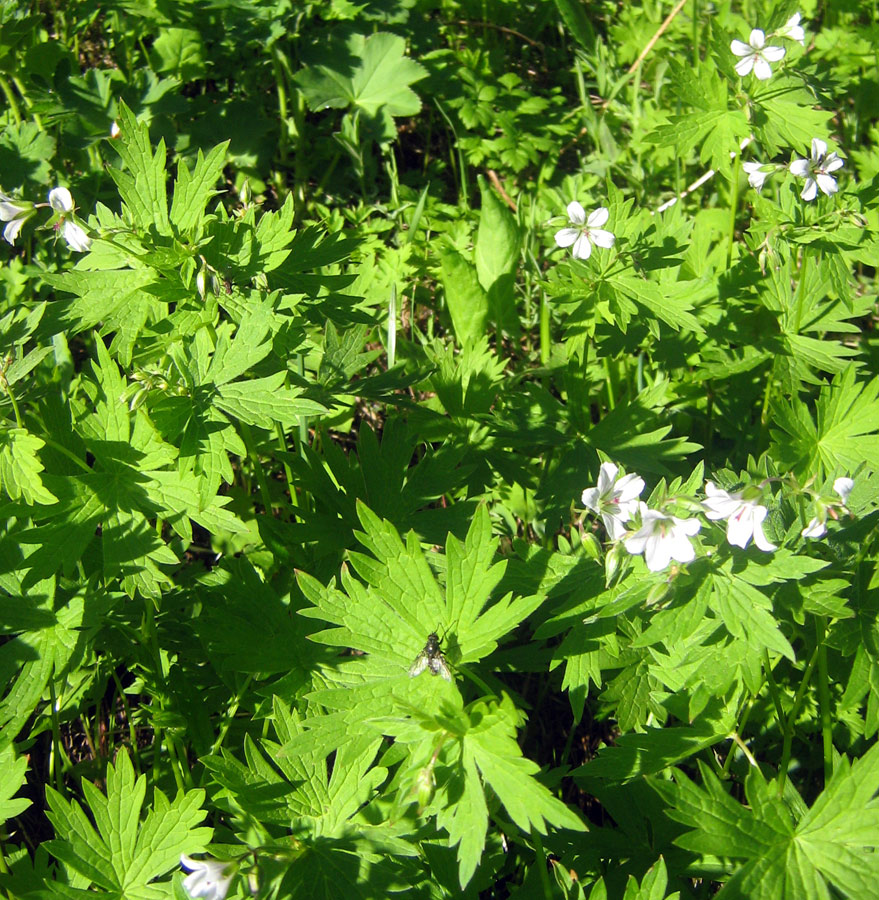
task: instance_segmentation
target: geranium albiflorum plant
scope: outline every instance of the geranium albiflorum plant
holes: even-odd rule
[[[765,44],[766,38],[763,30],[755,28],[750,33],[748,44],[735,38],[730,45],[731,52],[740,58],[734,69],[742,78],[752,72],[758,80],[768,80],[772,74],[771,63],[780,61],[785,55],[785,48]]]
[[[572,201],[567,205],[567,210],[570,226],[559,230],[555,235],[556,244],[562,248],[572,247],[572,254],[575,259],[588,260],[592,252],[592,245],[607,249],[614,245],[616,235],[600,227],[606,224],[609,218],[608,208],[600,207],[587,215],[582,205],[577,201]]]
[[[844,161],[834,152],[828,153],[828,148],[826,142],[818,138],[813,138],[811,144],[811,155],[809,159],[799,158],[792,160],[789,169],[795,176],[807,179],[800,197],[807,202],[815,199],[819,189],[827,196],[831,196],[838,191],[837,180],[829,174],[843,167]]]
[[[92,242],[85,229],[79,224],[72,195],[66,187],[59,186],[49,191],[47,203],[35,203],[28,201],[13,199],[0,191],[0,220],[7,222],[3,232],[3,238],[12,245],[18,236],[22,227],[35,213],[36,209],[50,207],[55,214],[46,225],[59,229],[69,248],[76,252],[88,252]]]
[[[703,497],[681,496],[667,499],[657,510],[637,499],[645,487],[643,479],[635,473],[618,476],[619,468],[607,461],[600,468],[597,486],[583,491],[581,500],[586,509],[602,518],[609,540],[616,546],[619,542],[631,555],[643,555],[648,569],[657,572],[667,568],[671,561],[690,563],[698,556],[691,540],[702,530],[699,518],[676,516],[677,506],[703,515],[711,522],[726,522],[726,540],[731,546],[746,549],[752,541],[759,550],[770,553],[779,548],[766,537],[762,527],[770,511],[762,502],[766,485],[775,479],[767,479],[734,492],[719,488],[710,480],[706,482]],[[840,500],[813,494],[815,515],[801,532],[802,537],[817,538],[825,534],[827,517],[838,519],[841,513],[850,513],[845,505],[855,482],[850,477],[838,477],[832,487]],[[784,480],[793,494],[812,493]]]

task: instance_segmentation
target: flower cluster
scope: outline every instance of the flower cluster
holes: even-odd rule
[[[58,186],[49,191],[47,203],[34,203],[22,200],[15,200],[0,191],[0,220],[7,223],[3,231],[3,236],[6,241],[13,245],[23,226],[35,213],[38,208],[50,207],[55,214],[48,223],[60,231],[70,249],[77,252],[85,252],[89,250],[92,242],[85,230],[77,221],[75,214],[75,207],[71,193],[67,188]]]
[[[730,49],[739,59],[735,66],[735,70],[739,76],[744,77],[752,72],[758,80],[767,80],[773,75],[770,63],[779,62],[786,54],[785,48],[766,44],[766,34],[762,29],[756,28],[750,32],[748,43],[736,39],[731,42]],[[770,37],[789,39],[805,45],[805,33],[800,23],[801,15],[797,13],[788,19],[782,27],[771,33]]]
[[[630,554],[643,555],[648,569],[655,572],[664,570],[672,560],[681,563],[691,562],[697,554],[691,540],[700,532],[702,523],[696,517],[680,518],[661,510],[652,509],[639,498],[645,486],[644,480],[635,473],[620,475],[618,467],[609,461],[601,465],[596,487],[584,489],[581,498],[583,506],[600,517],[611,541],[620,541]],[[726,521],[726,537],[729,544],[744,549],[753,541],[756,547],[766,553],[778,548],[768,540],[762,528],[769,511],[761,502],[763,495],[763,486],[752,485],[738,492],[728,492],[707,480],[704,499],[695,502],[699,510],[711,521]],[[854,484],[852,478],[840,477],[834,482],[833,489],[843,502],[825,497],[817,497],[815,501],[815,515],[802,532],[803,537],[819,537],[825,533],[827,517],[838,518],[840,512],[848,513],[845,504]],[[634,521],[636,530],[627,530],[626,526]]]

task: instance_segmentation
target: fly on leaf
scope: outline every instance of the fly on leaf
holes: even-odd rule
[[[440,645],[439,637],[435,631],[428,635],[427,642],[415,659],[409,670],[409,677],[415,677],[421,674],[425,669],[429,669],[432,675],[441,675],[447,681],[451,681],[451,675]]]

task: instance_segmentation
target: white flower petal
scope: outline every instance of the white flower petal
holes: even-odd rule
[[[11,245],[13,245],[27,217],[20,217],[22,218],[12,219],[5,227],[3,233],[4,239]]]
[[[728,521],[727,532],[727,539],[730,544],[744,549],[750,541],[753,535],[754,525],[753,520],[748,510],[743,508],[739,513],[730,517]]]
[[[812,178],[808,178],[803,190],[800,195],[803,200],[808,201],[814,200],[817,195],[817,182]]]
[[[48,201],[52,209],[58,212],[70,212],[74,210],[74,205],[71,193],[66,187],[56,187],[49,192],[48,197]]]
[[[809,161],[806,159],[799,158],[792,160],[789,166],[789,171],[794,175],[800,177],[807,177],[809,174]]]
[[[824,161],[822,168],[824,172],[829,173],[835,171],[844,165],[844,160],[838,157],[835,152],[828,155]]]
[[[753,69],[755,77],[759,80],[768,80],[772,74],[771,68],[768,62],[761,56],[757,56],[754,58]]]
[[[5,221],[10,221],[26,211],[27,207],[24,207],[18,204],[10,197],[0,192],[0,220]]]
[[[587,225],[590,229],[599,227],[603,225],[608,221],[609,215],[609,210],[604,207],[599,207],[590,214],[586,222]]]
[[[584,208],[577,200],[570,202],[566,209],[570,222],[574,224],[582,226],[586,221],[586,216]]]
[[[613,485],[619,470],[617,465],[611,462],[603,462],[600,467],[597,483],[598,490],[602,494],[608,493]]]
[[[759,50],[765,45],[765,33],[760,29],[753,29],[750,34],[749,38],[749,42],[752,48]]]
[[[807,525],[801,532],[801,536],[809,538],[817,538],[823,536],[826,531],[826,527],[824,523],[820,521],[817,517],[813,517]]]
[[[754,522],[754,544],[762,551],[767,552],[771,552],[777,549],[777,546],[768,541],[763,531],[762,524],[762,520],[758,520]]]
[[[781,47],[773,46],[763,47],[761,55],[764,59],[770,62],[779,62],[786,54],[786,49]]]
[[[750,73],[754,66],[755,62],[755,56],[752,54],[745,57],[738,62],[735,67],[737,74],[743,77]]]
[[[701,529],[701,522],[697,519],[693,518],[685,519],[680,519],[676,517],[673,517],[675,528],[684,534],[691,537],[696,535]]]
[[[827,155],[827,146],[826,142],[818,138],[813,138],[811,142],[811,157],[814,162],[820,162],[821,159]]]
[[[581,496],[581,501],[584,507],[593,511],[594,512],[600,512],[600,502],[601,492],[599,488],[589,488],[584,490]]]
[[[623,522],[628,520],[628,515],[624,521],[623,517],[610,515],[605,513],[601,517],[606,529],[609,538],[613,541],[619,540],[627,533]]]
[[[572,228],[564,228],[555,233],[555,241],[558,246],[565,248],[570,246],[580,237],[580,231]]]
[[[587,260],[591,255],[592,246],[587,234],[581,234],[575,242],[572,250],[572,254],[576,259]]]
[[[743,57],[753,53],[753,48],[749,45],[739,40],[735,39],[731,42],[730,47],[731,51],[737,56]]]
[[[666,537],[666,544],[670,556],[677,561],[683,563],[691,562],[695,557],[695,549],[685,534],[676,532],[672,532],[672,534]]]
[[[589,236],[592,242],[597,246],[607,249],[612,247],[615,242],[615,235],[608,231],[600,229],[589,231]]]
[[[645,541],[644,556],[648,569],[654,572],[661,571],[667,567],[672,557],[672,548],[670,540],[658,533],[654,533]]]
[[[77,252],[85,252],[89,250],[91,246],[91,240],[80,226],[70,220],[64,222],[62,234],[70,249]]]
[[[641,494],[644,489],[645,485],[644,479],[633,472],[616,481],[615,490],[619,497],[620,504],[631,502]]]
[[[837,192],[838,188],[836,179],[829,175],[819,173],[814,176],[818,186],[824,194],[830,196]]]
[[[853,479],[846,477],[838,477],[833,484],[833,489],[840,497],[845,504],[854,485]]]

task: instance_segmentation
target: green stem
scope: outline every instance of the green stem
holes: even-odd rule
[[[804,672],[791,709],[785,725],[782,758],[779,770],[778,783],[779,781],[778,796],[782,798],[791,755],[794,725],[819,656],[820,646],[815,648]]]
[[[221,747],[231,724],[238,710],[242,697],[249,687],[253,677],[252,675],[247,675],[242,686],[237,692],[229,705],[222,725],[219,731],[216,739],[210,751],[211,755],[217,754]]]
[[[286,462],[282,462],[282,464],[289,493],[290,493],[291,503],[294,507],[298,505],[297,496],[292,476],[292,471]],[[275,431],[279,450],[283,452],[287,452],[286,440],[283,429],[280,423],[275,422]]]
[[[272,515],[272,506],[268,484],[263,467],[256,452],[252,433],[249,425],[243,421],[239,420],[240,431],[256,476],[265,513],[268,515]]]
[[[128,734],[129,746],[134,762],[135,769],[141,771],[141,766],[137,741],[137,736],[133,718],[126,694],[116,671],[112,671],[112,677],[118,693],[118,696],[125,714],[125,718],[128,725]]]
[[[553,900],[553,893],[547,869],[547,863],[545,851],[539,833],[532,827],[531,834],[531,838],[534,844],[536,856],[536,865],[539,873],[543,894],[546,900]]]
[[[824,771],[825,784],[829,782],[833,772],[832,724],[831,719],[827,649],[825,641],[826,623],[825,617],[819,615],[816,619],[816,637],[818,644],[818,691],[823,753]]]
[[[731,185],[728,240],[726,268],[731,268],[736,226],[738,195],[738,188],[741,164],[741,152],[737,150],[734,161],[733,172],[731,178]]]
[[[10,400],[13,410],[16,423],[19,428],[24,428],[18,405],[15,397],[4,375],[0,376],[0,384],[5,390]]]
[[[801,264],[800,266],[793,333],[798,334],[800,329],[805,301],[806,287],[806,276],[810,254],[808,247],[803,247]]]
[[[784,714],[779,690],[774,678],[771,661],[767,650],[765,648],[763,652],[764,662],[764,668],[767,686],[774,706],[778,723],[780,728],[784,729]]]
[[[4,76],[0,75],[0,89],[4,94],[16,125],[20,125],[22,120],[17,100],[10,84]]]
[[[59,793],[63,793],[63,772],[72,767],[71,762],[64,750],[60,732],[60,723],[58,717],[58,705],[55,690],[54,681],[51,677],[48,684],[51,704],[50,718],[53,737],[53,751],[50,755],[50,764],[55,783],[55,788]],[[60,761],[56,763],[56,754]]]
[[[540,357],[541,365],[545,366],[549,363],[551,352],[550,311],[549,300],[545,293],[541,290],[540,297],[540,319],[539,323]]]

